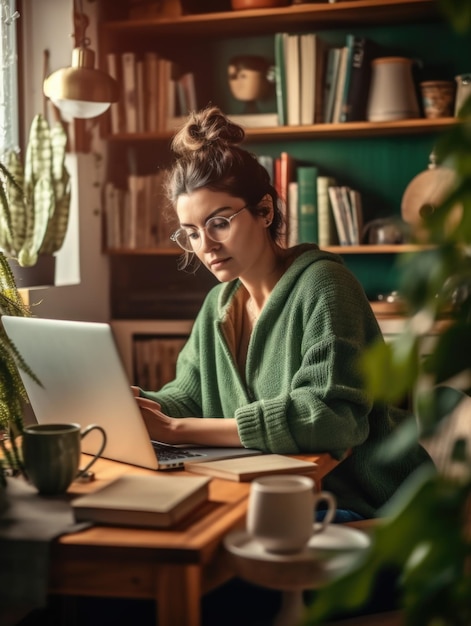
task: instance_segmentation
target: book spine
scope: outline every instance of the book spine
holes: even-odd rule
[[[291,126],[294,125],[300,125],[301,121],[301,108],[300,85],[300,36],[296,34],[290,34],[287,39],[286,72],[287,115],[287,124]]]
[[[339,116],[339,122],[346,122],[346,109],[351,78],[352,72],[352,64],[355,36],[352,34],[347,34],[346,39],[346,54],[345,71],[344,82],[341,96],[341,100]]]
[[[111,120],[111,131],[113,135],[119,133],[124,129],[122,106],[123,106],[121,93],[118,102],[112,103],[110,108]],[[119,70],[118,55],[115,53],[107,53],[107,66],[108,72],[121,86],[121,78]]]
[[[364,37],[355,37],[353,45],[352,63],[351,78],[346,102],[344,115],[345,121],[359,121],[366,120],[366,113],[369,89],[371,78],[371,63],[374,57],[374,53],[375,47],[374,42]]]
[[[341,48],[337,81],[335,90],[334,101],[334,106],[332,116],[332,123],[337,123],[340,121],[341,107],[346,75],[346,64],[347,60],[348,50],[346,46]]]
[[[294,246],[298,244],[298,185],[297,181],[291,181],[288,186],[288,210],[289,214],[288,221],[288,247]]]
[[[340,245],[343,246],[349,245],[349,242],[347,232],[347,226],[345,221],[345,217],[343,213],[340,194],[340,189],[336,186],[330,186],[328,190],[332,208],[339,241]]]
[[[146,104],[145,99],[145,85],[144,64],[144,60],[136,60],[136,99],[137,121],[137,132],[145,132],[146,117],[145,108]]]
[[[317,195],[317,179],[318,171],[316,166],[302,166],[297,168],[298,196],[298,242],[303,243],[307,242],[314,243],[318,243],[318,218]]]
[[[295,174],[295,160],[289,153],[284,151],[280,155],[280,166],[279,170],[280,174],[279,183],[279,193],[282,204],[284,210],[285,226],[283,233],[283,244],[287,246],[288,244],[288,235],[290,227],[290,214],[288,190],[289,184],[294,178]]]
[[[336,90],[338,78],[341,53],[341,49],[336,47],[330,48],[327,54],[327,60],[325,72],[324,119],[324,123],[332,123]]]
[[[324,115],[325,86],[326,76],[326,66],[328,46],[324,40],[317,36],[315,39],[315,75],[314,79],[315,83],[314,90],[314,123],[322,123]]]
[[[337,239],[334,219],[329,196],[328,188],[336,183],[335,182],[334,178],[329,176],[318,176],[317,181],[318,209],[318,243],[320,247],[334,245]]]
[[[146,123],[146,131],[152,133],[158,131],[158,105],[159,101],[158,97],[159,87],[159,80],[158,76],[159,70],[158,57],[156,53],[152,52],[147,52],[144,57],[145,97]]]
[[[286,107],[286,80],[285,57],[285,42],[287,37],[287,33],[276,33],[274,41],[275,45],[275,83],[277,108],[279,124],[283,126],[287,124]]]
[[[349,244],[351,245],[355,243],[355,237],[353,220],[349,194],[350,189],[346,186],[340,186],[340,199],[343,213],[345,217],[345,221],[347,226],[347,236]]]
[[[316,94],[316,81],[314,68],[316,68],[316,36],[312,33],[306,33],[299,36],[300,58],[299,57],[300,70],[300,123],[304,125],[309,125],[314,123],[314,106]]]
[[[126,52],[122,54],[122,70],[124,95],[125,131],[128,133],[136,133],[138,128],[137,117],[137,92],[136,69],[136,55],[132,52]]]

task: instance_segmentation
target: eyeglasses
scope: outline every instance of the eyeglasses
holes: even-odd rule
[[[175,242],[184,250],[188,252],[196,252],[202,247],[202,238],[200,233],[204,230],[209,238],[213,241],[220,243],[226,241],[230,235],[231,221],[248,206],[244,206],[232,215],[228,217],[222,216],[215,216],[207,220],[203,228],[189,227],[182,227],[176,230],[169,238]]]

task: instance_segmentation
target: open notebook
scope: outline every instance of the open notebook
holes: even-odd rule
[[[41,382],[41,387],[26,373],[21,374],[35,417],[39,423],[58,423],[71,422],[78,423],[83,427],[93,423],[101,425],[107,433],[107,443],[103,457],[152,469],[175,469],[190,461],[200,461],[261,454],[258,450],[242,448],[228,448],[172,446],[151,442],[143,419],[134,398],[109,325],[104,323],[59,320],[25,317],[1,316],[5,331]],[[82,440],[82,451],[91,454],[99,447],[99,434],[92,432]]]

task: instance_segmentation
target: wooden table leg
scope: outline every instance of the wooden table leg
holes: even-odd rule
[[[202,592],[201,567],[196,565],[187,566],[179,565],[167,565],[159,571],[156,585],[157,621],[158,626],[194,626],[201,626],[201,602]]]

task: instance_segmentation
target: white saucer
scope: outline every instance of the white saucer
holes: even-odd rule
[[[267,552],[261,544],[255,540],[245,531],[235,531],[227,535],[224,540],[225,547],[231,555],[235,566],[240,576],[257,584],[281,590],[303,589],[319,587],[348,567],[359,554],[370,545],[370,538],[363,531],[337,524],[328,524],[324,531],[313,534],[306,547],[300,552],[292,554],[278,554]]]

